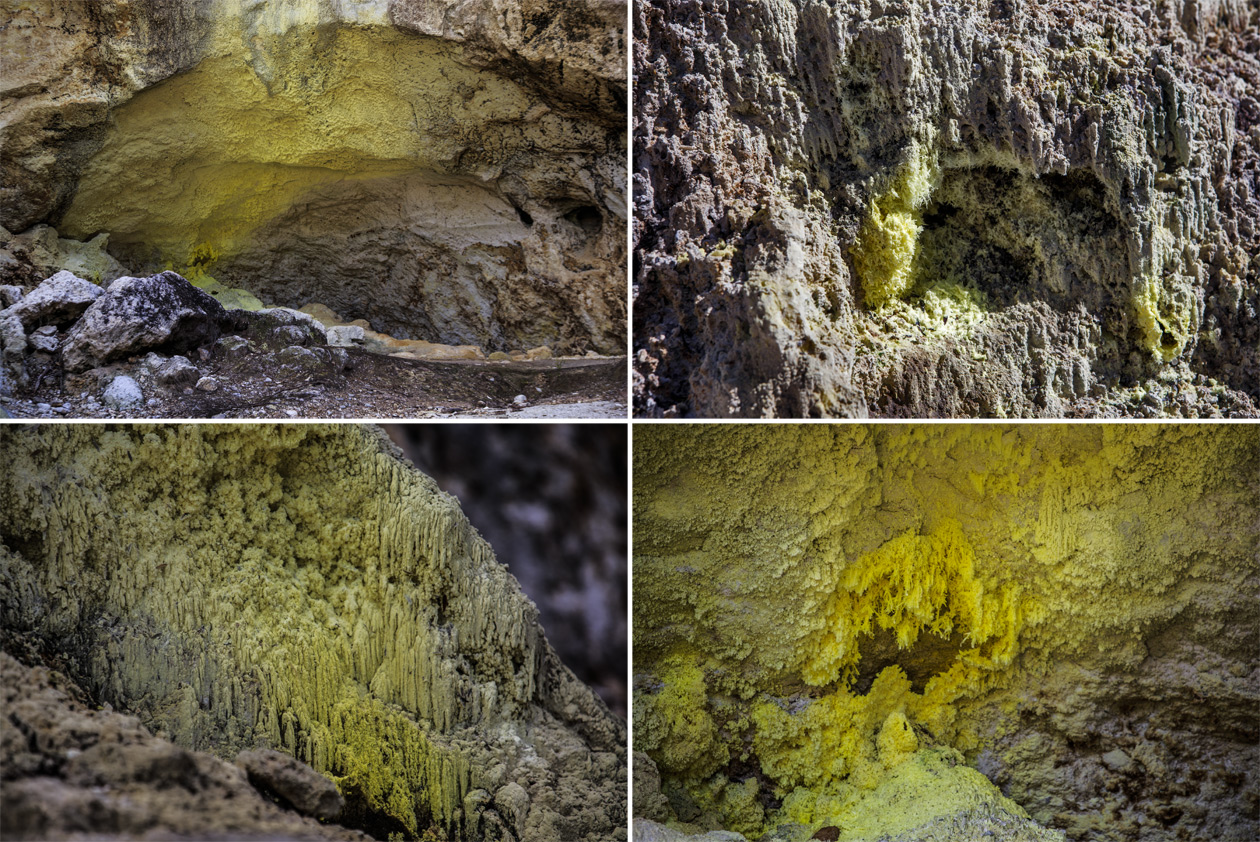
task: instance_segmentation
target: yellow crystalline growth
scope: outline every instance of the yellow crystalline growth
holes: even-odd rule
[[[661,680],[636,689],[635,717],[668,699],[713,738],[708,753],[722,762],[674,773],[662,765],[663,780],[752,839],[785,822],[844,827],[843,839],[870,838],[978,804],[1020,815],[969,763],[991,750],[1008,719],[1030,715],[1051,666],[1094,655],[1137,669],[1147,651],[1141,635],[1170,622],[1208,588],[1232,595],[1256,562],[1254,530],[1204,530],[1204,521],[1253,523],[1260,436],[1246,427],[1153,427],[1137,425],[924,425],[650,428],[635,431],[635,672]],[[728,814],[746,794],[749,764],[759,769],[762,794],[783,800],[755,829],[751,810]],[[644,744],[636,721],[635,746],[662,763],[666,742]],[[676,674],[678,651],[687,651],[687,671]],[[682,678],[686,691],[669,689]]]
[[[318,209],[322,190],[362,181],[366,194],[380,181],[417,171],[452,173],[470,152],[498,161],[485,165],[484,175],[494,177],[513,146],[530,147],[543,138],[525,138],[521,133],[547,130],[522,118],[535,103],[523,89],[505,77],[478,71],[463,62],[460,48],[382,25],[348,26],[319,22],[319,4],[307,3],[268,19],[268,9],[222,14],[197,66],[144,91],[115,110],[102,148],[87,164],[61,226],[69,236],[82,239],[100,231],[110,231],[112,243],[156,264],[176,264],[207,241],[228,258],[252,244],[267,225],[291,209]],[[567,136],[575,129],[557,119],[550,130]],[[240,29],[259,14],[265,18],[247,32]]]
[[[893,631],[900,649],[910,648],[924,631],[947,639],[955,629],[962,631],[975,646],[996,637],[999,642],[988,649],[987,659],[1008,664],[1015,651],[1017,597],[1011,592],[987,594],[975,577],[974,553],[956,521],[949,520],[930,537],[907,532],[845,568],[826,616],[825,630],[802,674],[809,684],[824,685],[856,667],[858,635],[870,635],[880,629]]]
[[[919,237],[923,227],[922,213],[940,179],[940,171],[936,164],[914,145],[909,161],[898,172],[888,190],[872,201],[851,253],[867,306],[878,307],[909,292],[914,282],[914,267]]]
[[[109,629],[82,656],[89,686],[104,699],[124,701],[153,728],[180,744],[232,757],[241,749],[263,744],[288,751],[337,781],[354,809],[387,815],[413,835],[430,823],[455,828],[474,774],[468,759],[444,737],[471,722],[492,722],[532,703],[539,690],[540,638],[528,603],[451,501],[428,479],[401,466],[369,432],[354,427],[189,425],[175,428],[0,430],[0,453],[12,473],[0,489],[0,534],[42,565],[36,573],[8,560],[0,567],[0,588],[55,588],[38,620],[50,634],[76,628],[85,605],[111,619]],[[481,647],[475,671],[455,668],[454,640]],[[40,460],[52,460],[58,479],[49,481]],[[23,444],[41,434],[39,448]]]
[[[1189,317],[1174,306],[1161,300],[1161,283],[1153,276],[1145,276],[1137,282],[1133,298],[1134,317],[1145,348],[1167,363],[1180,355],[1188,340],[1188,325]]]
[[[965,765],[961,754],[949,748],[933,747],[909,754],[870,790],[859,792],[841,787],[817,792],[807,789],[797,789],[784,801],[783,815],[784,819],[811,827],[833,826],[840,828],[840,842],[887,838],[918,829],[940,817],[955,816],[968,810],[981,811],[988,815],[1027,819],[1027,812],[1001,795],[983,775]],[[1057,834],[1045,833],[1046,840],[1062,840]]]
[[[663,668],[661,676],[664,690],[653,697],[641,715],[636,711],[636,727],[640,731],[644,744],[658,750],[658,762],[662,769],[675,774],[695,774],[706,775],[727,761],[724,748],[714,746],[716,731],[713,720],[706,709],[707,697],[703,671],[693,663],[675,657]]]

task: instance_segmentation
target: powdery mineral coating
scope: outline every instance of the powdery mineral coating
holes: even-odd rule
[[[1255,51],[1260,8],[1247,0],[1099,3],[1076,0],[989,0],[956,4],[929,0],[789,0],[761,3],[646,0],[635,5],[634,195],[636,411],[648,416],[1025,416],[1255,413],[1260,391],[1260,202],[1255,176],[1260,160],[1260,62]]]
[[[636,428],[634,517],[635,747],[656,761],[675,817],[695,825],[739,830],[751,839],[784,823],[845,828],[843,839],[868,838],[979,809],[1031,817],[1078,840],[1252,839],[1257,832],[1260,707],[1260,430],[1253,427],[824,427]],[[942,797],[932,777],[908,771],[947,758],[959,764],[957,798]],[[901,802],[877,794],[915,779],[927,787]],[[644,804],[659,821],[661,805],[649,797]],[[917,804],[911,819],[893,804]]]
[[[178,9],[140,0],[121,11],[84,6],[20,8],[5,33],[6,53],[14,54],[14,106],[2,125],[7,146],[5,226],[16,231],[41,221],[78,240],[107,231],[109,247],[134,273],[169,268],[247,291],[271,303],[299,306],[315,301],[397,337],[504,350],[542,345],[619,354],[625,335],[624,1],[539,2],[521,10],[488,0],[437,4],[392,0],[338,4],[290,0],[262,5],[233,1]],[[57,63],[45,50],[68,53]]]
[[[99,427],[6,428],[0,432],[0,453],[8,480],[0,488],[0,620],[7,633],[31,634],[77,666],[79,680],[95,697],[136,714],[149,728],[179,744],[233,759],[242,748],[271,747],[284,750],[333,778],[348,802],[343,819],[416,835],[431,822],[457,838],[481,838],[483,823],[503,827],[520,839],[606,839],[625,824],[625,726],[557,660],[536,620],[536,610],[448,496],[391,452],[384,437],[360,427],[205,426],[109,428]],[[513,783],[528,793],[530,805],[507,820],[476,796]]]

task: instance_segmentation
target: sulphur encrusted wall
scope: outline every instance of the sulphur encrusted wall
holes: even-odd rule
[[[400,459],[379,432],[358,426],[188,426],[173,427],[7,427],[0,430],[0,625],[66,663],[93,697],[139,716],[148,727],[179,744],[233,758],[242,747],[282,747],[333,778],[348,798],[351,820],[416,835],[432,822],[458,838],[479,838],[497,821],[518,838],[603,838],[624,822],[624,726],[557,660],[537,622],[536,610],[447,494]],[[512,782],[524,792],[524,805],[512,789],[510,810],[492,797]],[[558,788],[576,801],[559,805]]]
[[[389,0],[346,3],[299,1],[169,4],[139,0],[107,5],[35,0],[16,4],[12,20],[0,29],[9,63],[11,106],[0,119],[6,204],[0,222],[15,232],[40,221],[77,240],[108,232],[110,250],[133,274],[170,268],[249,290],[268,303],[296,307],[316,302],[399,337],[506,350],[547,344],[562,351],[621,353],[625,332],[624,281],[626,199],[624,101],[624,7],[618,2],[542,2],[508,8],[494,0],[439,4]]]
[[[1260,653],[1260,428],[1248,426],[755,426],[636,429],[634,511],[634,750],[647,752],[660,770],[670,816],[691,825],[731,827],[753,838],[781,823],[799,823],[805,833],[838,824],[845,840],[901,830],[941,814],[975,807],[969,791],[997,797],[977,775],[968,786],[927,772],[943,751],[985,775],[1035,820],[1077,839],[1251,839],[1257,833]],[[927,789],[904,789],[916,774]],[[889,801],[892,790],[918,794]]]

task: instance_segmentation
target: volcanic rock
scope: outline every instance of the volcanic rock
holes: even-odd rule
[[[330,820],[337,819],[346,805],[333,782],[291,756],[278,751],[268,750],[244,751],[236,757],[236,764],[245,770],[254,785],[281,798],[299,812],[319,819]]]
[[[66,324],[79,318],[84,311],[105,292],[102,288],[67,271],[61,271],[44,281],[33,291],[23,297],[7,311],[17,316],[27,330],[48,324],[59,325]]]
[[[77,372],[150,349],[161,348],[176,352],[184,352],[212,342],[218,337],[225,311],[215,299],[194,287],[177,273],[167,271],[147,278],[121,278],[112,283],[106,292],[91,305],[71,330],[62,348],[62,356],[66,371]]]
[[[1246,416],[1260,413],[1260,196],[1254,173],[1260,164],[1260,64],[1254,47],[1260,9],[1253,1],[1092,3],[1073,0],[714,2],[647,0],[635,4],[634,203],[636,412],[649,416],[980,416],[1207,415],[1218,410],[1200,399],[1142,407],[1138,384],[1156,377],[1191,389],[1215,379],[1237,395]]]

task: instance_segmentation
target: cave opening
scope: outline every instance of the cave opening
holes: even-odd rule
[[[602,229],[603,223],[603,217],[598,208],[588,205],[581,205],[566,212],[562,217],[568,222],[576,226],[590,236],[598,235]]]
[[[894,630],[878,628],[873,634],[861,636],[858,642],[859,650],[858,671],[852,683],[852,691],[859,696],[867,696],[880,672],[891,666],[898,666],[910,680],[912,693],[922,694],[931,678],[945,672],[953,665],[965,646],[967,634],[956,630],[947,638],[931,633],[921,634],[915,643],[907,649],[899,648]]]
[[[918,291],[954,286],[978,292],[990,309],[1003,309],[1021,303],[1042,300],[1061,313],[1083,304],[1093,313],[1112,311],[1117,295],[1126,292],[1129,282],[1127,252],[1117,216],[1110,207],[1104,186],[1092,173],[1076,170],[1065,175],[1044,174],[1037,177],[1015,169],[987,166],[947,169],[924,210],[915,271]]]

